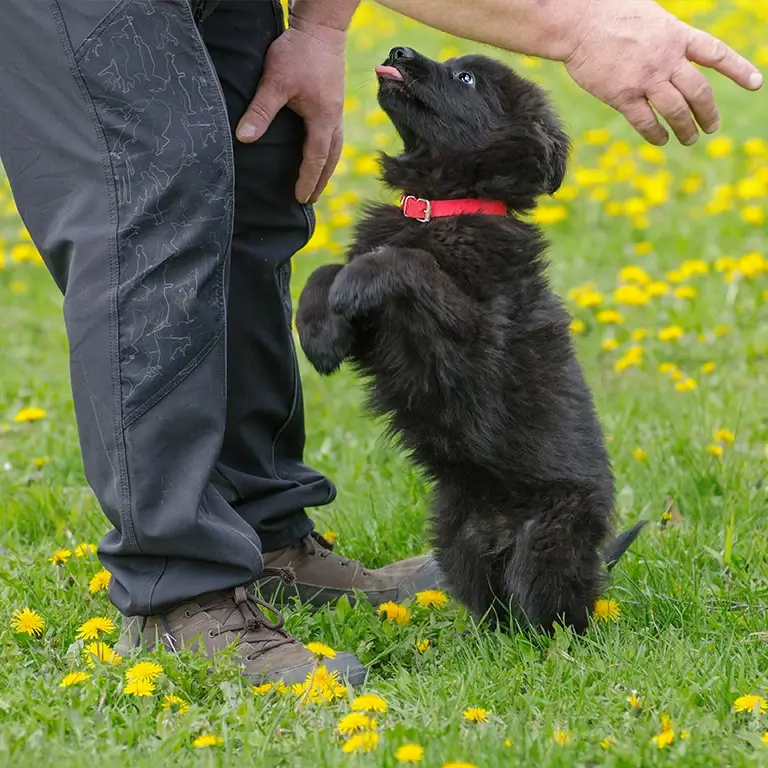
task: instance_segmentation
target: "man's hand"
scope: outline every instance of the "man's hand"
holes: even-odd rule
[[[749,90],[756,90],[762,85],[762,76],[751,64],[721,41],[684,23],[664,10],[652,0],[591,0],[579,29],[574,30],[574,49],[564,62],[572,78],[584,89],[622,113],[640,134],[652,144],[663,145],[668,141],[668,133],[658,120],[654,110],[663,116],[681,143],[691,145],[698,139],[698,132],[694,119],[705,133],[714,133],[720,125],[711,87],[703,74],[694,66],[693,62],[712,68]]]
[[[346,35],[344,31],[295,19],[290,27],[270,47],[267,53],[263,75],[256,94],[237,128],[237,138],[244,142],[254,142],[263,135],[278,112],[286,105],[305,120],[306,136],[302,162],[296,188],[296,197],[302,203],[315,202],[323,191],[339,159],[343,141],[342,115],[344,95],[345,66],[344,57]]]

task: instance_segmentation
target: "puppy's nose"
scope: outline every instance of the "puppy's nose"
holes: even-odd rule
[[[412,49],[404,47],[395,47],[389,52],[388,61],[390,64],[394,64],[398,62],[402,62],[415,58],[415,53]]]

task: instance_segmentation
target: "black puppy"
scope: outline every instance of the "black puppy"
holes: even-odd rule
[[[370,206],[348,253],[348,263],[322,266],[310,277],[298,305],[297,326],[303,350],[318,372],[330,375],[347,358],[370,380],[370,408],[390,417],[389,427],[436,485],[432,513],[436,556],[453,594],[479,616],[499,602],[524,624],[550,629],[558,619],[583,632],[590,610],[604,585],[603,560],[611,566],[634,540],[640,525],[604,548],[610,532],[614,480],[590,394],[570,343],[568,314],[546,283],[542,254],[547,244],[538,228],[518,216],[534,207],[537,196],[557,191],[565,172],[569,143],[543,92],[499,62],[476,55],[438,63],[406,48],[395,48],[378,71],[379,101],[405,143],[400,157],[382,157],[384,181],[405,193],[403,206]]]

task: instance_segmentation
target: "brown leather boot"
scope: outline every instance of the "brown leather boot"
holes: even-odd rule
[[[314,532],[295,544],[274,552],[263,553],[264,564],[270,572],[254,583],[264,599],[279,605],[285,604],[292,596],[317,608],[346,594],[353,602],[355,589],[364,592],[375,607],[387,601],[402,601],[420,591],[439,588],[442,582],[441,573],[432,555],[424,555],[397,562],[379,569],[368,569],[358,561],[340,557],[332,552],[332,545],[320,535]]]
[[[243,668],[243,676],[252,683],[259,684],[268,681],[282,681],[287,684],[304,681],[317,665],[316,657],[295,638],[283,629],[283,616],[270,605],[248,593],[245,587],[240,586],[232,590],[210,593],[180,605],[168,613],[158,616],[124,618],[123,632],[114,650],[123,656],[143,643],[150,649],[160,642],[174,652],[184,647],[201,649],[209,658],[235,643],[238,658]],[[338,672],[340,678],[352,685],[360,685],[365,679],[367,671],[353,654],[340,652],[333,658],[323,659],[322,663],[329,672]],[[276,614],[277,622],[270,621],[264,611]]]

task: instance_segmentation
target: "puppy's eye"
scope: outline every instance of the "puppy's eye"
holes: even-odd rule
[[[471,72],[463,71],[456,75],[457,79],[463,83],[469,86],[475,86],[475,77]]]

